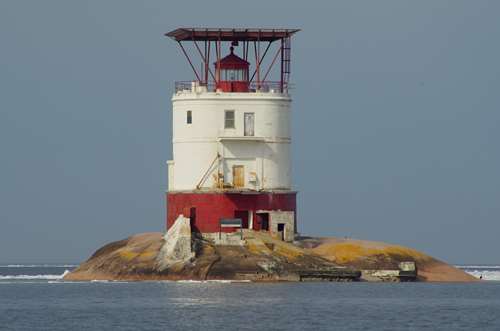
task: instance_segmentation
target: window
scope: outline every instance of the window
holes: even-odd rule
[[[244,116],[244,136],[254,136],[254,113],[246,113],[245,111]]]
[[[221,72],[221,79],[224,81],[246,81],[247,79],[246,70],[242,69],[222,69]]]
[[[234,129],[235,127],[235,114],[234,110],[226,110],[225,113],[225,117],[224,128],[227,129]]]
[[[186,120],[187,124],[192,124],[192,112],[193,111],[189,110],[188,109],[187,114]]]

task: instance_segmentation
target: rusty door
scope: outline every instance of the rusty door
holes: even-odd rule
[[[242,187],[244,187],[244,166],[242,165],[234,165],[233,168],[233,186],[237,188]]]

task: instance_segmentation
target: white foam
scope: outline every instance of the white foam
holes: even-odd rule
[[[250,280],[208,280],[205,282],[212,283],[248,283],[252,281]]]
[[[180,280],[176,282],[179,283],[248,283],[252,281],[250,280]]]
[[[17,284],[40,284],[40,282],[36,281],[0,281],[0,285]]]
[[[482,275],[482,280],[500,281],[500,271],[480,270],[465,270],[467,273],[479,279]]]
[[[87,281],[79,281],[65,280],[61,279],[59,280],[50,280],[46,283],[53,284],[76,284],[95,283],[110,283],[114,284],[131,283],[127,281],[105,280],[96,280],[98,279]]]
[[[70,272],[68,271],[70,270],[65,270],[64,274],[58,275],[49,274],[31,275],[0,275],[0,280],[57,280],[61,279]]]
[[[456,265],[455,267],[462,269],[500,269],[500,266],[494,265],[488,266],[490,265]]]

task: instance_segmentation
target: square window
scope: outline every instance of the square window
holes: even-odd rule
[[[187,124],[192,124],[192,111],[190,110],[188,111],[187,112],[187,116],[186,120]]]
[[[225,113],[225,117],[224,128],[227,129],[234,129],[235,127],[235,114],[234,110],[226,110]]]

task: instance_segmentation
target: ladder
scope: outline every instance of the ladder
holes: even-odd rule
[[[281,85],[282,92],[288,88],[288,83],[290,78],[291,66],[291,38],[288,36],[282,39],[281,52]]]

